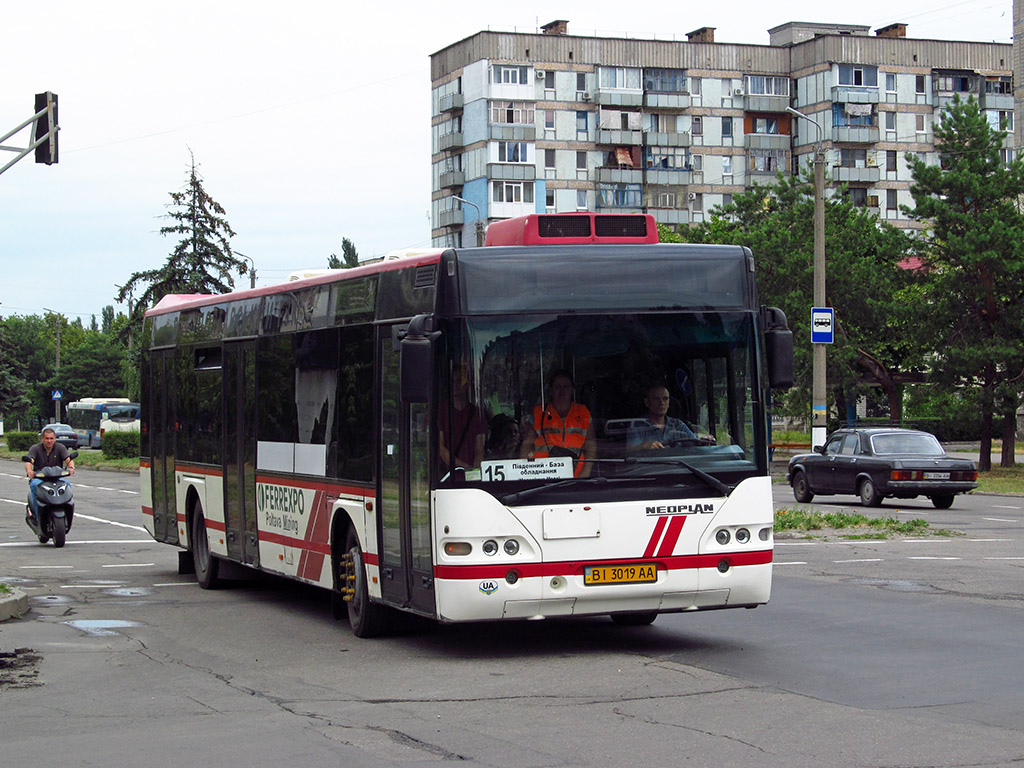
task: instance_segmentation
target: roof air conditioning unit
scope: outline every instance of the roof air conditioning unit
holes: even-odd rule
[[[591,94],[588,92],[583,92],[581,97],[582,101],[587,102],[591,101]]]
[[[535,72],[536,79],[540,80],[544,78],[546,74],[544,70],[538,69]]]

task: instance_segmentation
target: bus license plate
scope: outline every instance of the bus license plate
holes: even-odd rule
[[[584,570],[584,585],[597,585],[635,583],[649,583],[657,581],[657,566],[653,563],[639,563],[630,565],[608,566],[587,566]]]
[[[924,479],[929,480],[946,480],[950,479],[950,472],[924,472]]]

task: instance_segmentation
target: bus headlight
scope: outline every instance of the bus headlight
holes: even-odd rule
[[[498,545],[496,541],[492,540],[486,540],[482,546],[482,550],[485,555],[492,556],[497,553],[498,549]]]
[[[750,539],[750,533],[748,529],[744,528],[741,528],[736,531],[735,537],[738,544],[743,544],[747,543]]]
[[[716,534],[715,538],[718,543],[723,546],[728,544],[731,538],[729,531],[725,529],[720,529]]]
[[[507,555],[513,556],[517,554],[520,548],[519,542],[514,539],[510,539],[505,541],[504,546],[504,550]]]

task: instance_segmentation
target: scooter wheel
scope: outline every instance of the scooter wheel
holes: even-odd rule
[[[65,518],[61,517],[55,517],[52,522],[52,526],[54,545],[57,549],[65,546],[66,536]]]

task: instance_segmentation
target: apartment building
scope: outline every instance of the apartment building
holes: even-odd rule
[[[911,151],[937,162],[932,129],[944,105],[955,95],[976,97],[993,125],[1009,124],[1005,152],[1013,151],[1013,108],[1012,45],[908,39],[904,23],[872,31],[867,26],[790,22],[769,30],[769,46],[716,43],[711,26],[693,31],[682,41],[582,37],[568,34],[568,22],[561,20],[545,25],[539,34],[480,32],[432,55],[432,238],[435,246],[474,245],[488,221],[537,212],[648,212],[664,224],[683,225],[703,221],[714,208],[755,183],[771,184],[779,170],[792,174],[811,161],[819,141],[824,148],[830,185],[897,226],[915,227],[898,209],[912,203],[906,154]]]

